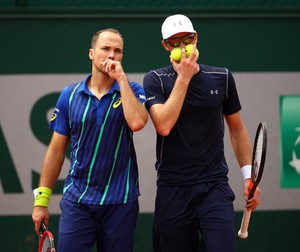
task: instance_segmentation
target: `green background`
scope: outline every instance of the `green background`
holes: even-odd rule
[[[238,251],[273,252],[279,251],[282,252],[293,252],[300,251],[299,234],[299,211],[270,211],[266,212],[258,211],[253,213],[249,229],[249,235],[247,239],[238,239]],[[1,227],[1,251],[6,252],[29,252],[36,251],[37,249],[38,238],[33,231],[34,227],[30,216],[14,216],[10,217],[0,217]],[[139,252],[148,252],[152,251],[151,234],[151,228],[152,214],[141,214],[138,219],[134,251]],[[51,216],[50,227],[53,231],[53,235],[57,237],[58,216]],[[238,212],[236,215],[236,224],[238,230],[243,213]]]
[[[1,33],[0,46],[0,74],[41,73],[86,73],[90,71],[91,64],[88,58],[88,52],[91,36],[97,30],[109,27],[118,28],[123,34],[125,43],[124,64],[126,72],[145,72],[169,63],[167,54],[160,44],[161,38],[160,27],[165,17],[171,14],[182,13],[190,16],[199,35],[198,47],[201,62],[209,65],[224,66],[235,72],[295,72],[300,70],[300,5],[299,1],[237,1],[149,1],[57,1],[20,0],[8,1],[0,0],[0,29]],[[300,251],[299,234],[300,210],[287,211],[257,211],[252,215],[249,238],[245,240],[238,239],[238,251]],[[1,251],[10,252],[36,251],[37,238],[34,232],[31,216],[0,216]],[[144,213],[139,215],[135,244],[135,252],[151,252],[151,225],[152,213]],[[51,228],[56,236],[58,216],[51,216]],[[243,214],[237,211],[236,216],[237,231]]]
[[[209,65],[224,66],[233,71],[299,71],[300,67],[299,57],[300,31],[300,1],[282,0],[274,0],[262,1],[258,0],[204,1],[199,0],[183,1],[172,1],[168,0],[146,1],[105,1],[79,0],[75,1],[43,0],[0,0],[1,60],[0,74],[17,73],[85,73],[90,71],[91,66],[88,53],[91,37],[95,31],[109,27],[119,29],[123,34],[125,42],[124,61],[125,70],[129,72],[145,72],[169,62],[167,53],[160,44],[161,38],[160,28],[163,21],[168,15],[179,13],[188,15],[192,20],[199,35],[198,47],[201,62]]]
[[[295,146],[295,142],[300,136],[300,113],[299,109],[300,103],[300,96],[290,96],[280,96],[280,112],[281,134],[281,169],[281,184],[283,188],[295,188],[300,187],[300,183],[299,176],[297,172],[289,163],[291,161],[291,157],[290,153],[294,152],[299,159],[300,147],[300,143]],[[295,129],[298,128],[298,131]]]

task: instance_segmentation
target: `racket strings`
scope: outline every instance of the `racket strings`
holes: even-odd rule
[[[46,235],[43,241],[42,250],[41,252],[51,252],[52,247],[51,246],[51,239],[47,236]]]
[[[257,140],[256,150],[254,158],[254,175],[255,179],[256,179],[259,173],[259,170],[261,166],[261,163],[263,151],[263,138],[264,140],[263,134],[263,130],[260,130],[259,133]]]

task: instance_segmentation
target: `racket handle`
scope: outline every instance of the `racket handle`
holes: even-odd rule
[[[43,231],[44,233],[47,229],[47,228],[44,222],[42,220],[41,224],[41,228]]]
[[[245,208],[244,207],[244,211],[242,220],[240,229],[238,233],[238,236],[243,239],[247,238],[248,236],[248,228],[249,224],[252,211],[252,210]]]

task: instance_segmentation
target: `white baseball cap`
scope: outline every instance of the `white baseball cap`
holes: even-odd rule
[[[163,39],[166,39],[177,33],[184,32],[196,33],[196,32],[193,27],[193,25],[190,19],[187,17],[181,14],[175,14],[177,15],[172,15],[166,18],[162,25],[161,30]]]

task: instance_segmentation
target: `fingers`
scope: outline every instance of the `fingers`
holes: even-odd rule
[[[250,183],[250,179],[246,179],[244,182],[244,189],[243,196],[246,202],[247,198],[248,200],[249,194],[249,189]]]
[[[191,56],[193,56],[196,60],[197,61],[199,57],[199,51],[197,49],[197,41],[193,44],[193,48],[192,51]]]
[[[42,220],[38,219],[34,219],[33,217],[34,226],[36,234],[39,235],[40,233],[40,231]]]
[[[37,234],[38,235],[39,235],[41,224],[43,220],[45,224],[47,227],[49,223],[49,215],[48,208],[44,207],[43,207],[35,206],[32,213],[32,218],[34,223],[34,227]]]
[[[255,191],[254,196],[250,199],[245,202],[247,202],[246,204],[246,208],[251,209],[249,210],[254,210],[259,206],[260,202],[260,197],[261,191],[258,187]]]
[[[259,205],[259,201],[255,201],[252,197],[252,199],[247,201],[247,203],[245,207],[251,210],[253,210],[257,209],[258,205]]]
[[[115,69],[116,65],[116,62],[112,60],[108,59],[107,59],[101,63],[102,67],[104,67],[105,72],[108,72],[106,73],[110,72]]]
[[[195,64],[197,61],[199,57],[199,53],[197,53],[198,49],[197,51],[196,43],[192,45],[194,46],[193,47],[191,51],[190,50],[188,57],[187,54],[187,50],[186,52],[185,47],[182,47],[182,58],[184,61],[191,62],[191,64]]]
[[[36,222],[34,222],[35,230],[36,234],[39,235],[40,225],[40,223]]]
[[[170,59],[170,63],[171,62],[173,66],[181,64],[182,62],[186,62],[192,64],[190,65],[195,65],[199,57],[199,52],[197,49],[196,43],[192,44],[192,49],[190,49],[191,44],[186,46],[182,46],[181,49],[181,55],[180,60],[174,60],[171,55],[171,54],[169,55]],[[188,49],[186,48],[189,47]]]
[[[249,210],[254,210],[258,207],[259,203],[259,201],[257,201],[252,198],[251,200],[247,200],[246,208],[251,209]]]
[[[118,80],[118,78],[123,76],[125,74],[122,66],[120,61],[116,61],[109,59],[107,59],[101,63],[101,65],[104,69],[103,70],[112,78]]]
[[[181,56],[181,61],[185,59],[187,59],[185,47],[181,47],[182,57]]]

